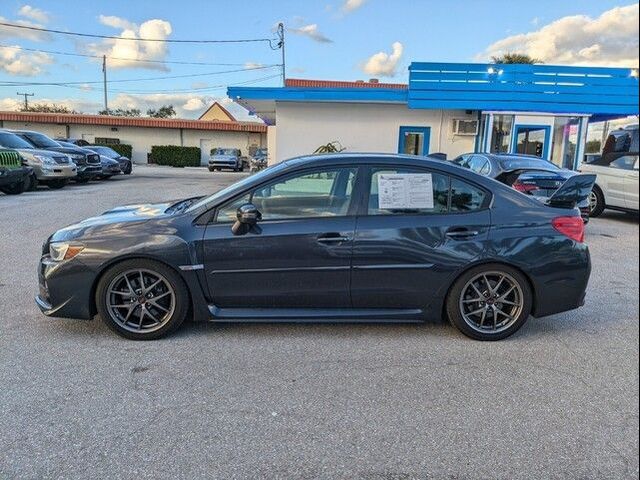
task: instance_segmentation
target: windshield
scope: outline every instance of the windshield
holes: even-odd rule
[[[29,143],[15,134],[7,132],[0,132],[0,146],[7,148],[30,149],[35,148]]]
[[[96,146],[90,145],[92,146],[88,146],[88,148],[99,154],[106,156],[113,159],[119,157],[119,154],[110,148],[108,147],[100,146]]]
[[[243,179],[209,196],[204,197],[204,198],[190,207],[187,211],[194,211],[201,208],[215,205],[218,199],[225,197],[229,193],[236,190],[241,190],[246,186],[250,185],[255,182],[258,183],[266,177],[268,177],[286,167],[286,161],[269,167]]]
[[[19,133],[17,134],[31,143],[38,148],[57,148],[61,146],[58,143],[46,136],[46,135],[34,132],[30,132],[26,133]]]
[[[237,155],[237,149],[225,148],[220,148],[215,150],[213,154],[216,155]]]

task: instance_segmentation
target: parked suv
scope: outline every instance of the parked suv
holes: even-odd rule
[[[0,148],[0,191],[9,195],[14,195],[23,193],[30,183],[29,178],[32,172],[30,167],[23,165],[21,156],[17,151]]]
[[[44,184],[53,189],[63,188],[71,179],[77,177],[77,166],[68,155],[63,153],[40,149],[35,148],[32,144],[10,131],[0,129],[0,147],[17,150],[28,166],[33,168],[34,173],[33,182],[29,188],[35,188],[38,182]]]
[[[590,206],[590,216],[597,217],[606,209],[613,209],[635,213],[639,212],[639,129],[638,125],[632,125],[612,132],[608,137],[601,155],[592,158],[590,162],[581,164],[580,171],[597,174],[596,182],[589,198]]]
[[[39,132],[24,130],[11,130],[18,136],[32,145],[36,148],[63,153],[69,155],[77,167],[77,176],[73,179],[79,183],[85,183],[97,177],[101,173],[100,158],[96,153],[81,147],[71,144],[62,145],[58,142]]]
[[[211,150],[210,155],[209,163],[208,167],[209,171],[220,170],[223,168],[230,169],[234,171],[244,171],[244,159],[242,158],[240,149],[232,148],[216,148]]]

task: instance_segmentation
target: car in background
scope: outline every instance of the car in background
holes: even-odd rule
[[[32,173],[32,168],[24,165],[20,154],[14,150],[0,148],[0,191],[8,195],[15,195],[23,193],[30,185],[30,176]]]
[[[638,124],[611,132],[608,137],[601,155],[595,156],[587,163],[583,163],[580,168],[581,172],[597,174],[597,179],[589,199],[590,203],[590,216],[597,217],[606,209],[611,209],[633,213],[639,213],[639,133]]]
[[[445,162],[416,155],[362,154],[314,155],[287,160],[246,178],[210,196],[120,207],[58,230],[45,240],[39,266],[37,304],[45,316],[90,319],[98,314],[113,331],[129,339],[148,340],[159,338],[178,328],[188,316],[213,322],[344,321],[418,322],[444,316],[465,335],[478,340],[500,340],[516,332],[531,316],[542,317],[583,306],[591,268],[590,256],[576,202],[587,198],[596,178],[592,175],[574,175],[544,204],[498,182]]]
[[[268,161],[268,148],[258,148],[250,158],[250,171],[255,172],[259,171],[267,167]]]
[[[549,198],[570,178],[574,176],[579,172],[561,168],[551,162],[533,155],[508,154],[468,153],[455,158],[452,163],[471,170],[481,175],[492,178],[511,187],[524,194],[532,196],[543,202]],[[584,221],[588,223],[589,215],[589,201],[585,199],[579,207]]]
[[[32,144],[8,130],[4,129],[0,129],[0,147],[17,150],[27,165],[33,169],[32,181],[28,189],[34,189],[40,183],[45,185],[52,189],[58,189],[67,185],[69,181],[77,176],[77,166],[68,155],[59,152],[35,148]]]
[[[111,148],[107,146],[95,145],[87,145],[86,148],[92,150],[97,153],[101,155],[112,159],[117,161],[123,174],[128,175],[132,174],[132,161],[128,158],[120,154]]]
[[[123,174],[118,161],[103,155],[100,155],[101,167],[101,172],[98,178],[105,180],[107,180],[116,175]]]
[[[215,148],[211,150],[208,166],[209,171],[225,169],[230,169],[234,171],[244,171],[244,160],[242,157],[240,149],[234,148]]]
[[[86,140],[81,138],[60,138],[56,137],[55,140],[58,141],[62,141],[76,145],[76,146],[85,147],[91,143]]]
[[[99,156],[93,152],[69,143],[63,145],[44,134],[39,132],[26,130],[14,130],[12,132],[38,149],[47,150],[58,152],[68,155],[77,167],[77,175],[73,180],[79,183],[86,183],[97,177],[101,170]]]

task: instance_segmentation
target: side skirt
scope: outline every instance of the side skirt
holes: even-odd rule
[[[220,308],[214,305],[209,305],[209,311],[211,315],[210,321],[217,322],[259,322],[278,323],[282,322],[289,323],[321,323],[325,322],[332,323],[338,322],[357,323],[376,323],[380,322],[391,323],[416,323],[423,322],[425,318],[425,312],[420,309],[327,309],[293,308],[289,309],[279,308]]]

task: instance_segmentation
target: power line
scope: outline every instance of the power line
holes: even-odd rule
[[[107,60],[115,60],[140,63],[161,64],[191,65],[206,66],[241,66],[246,64],[244,63],[222,63],[202,62],[170,61],[136,58],[136,59],[121,57],[114,57],[106,55]],[[38,49],[12,45],[0,44],[0,48],[7,48],[39,53],[45,53],[53,55],[70,56],[76,57],[102,59],[104,55],[96,55],[57,51]]]
[[[17,92],[16,95],[20,96],[24,96],[24,107],[25,111],[28,111],[28,97],[36,95],[33,93],[23,93]]]
[[[190,74],[156,77],[152,77],[129,79],[110,80],[110,83],[119,83],[138,82],[162,80],[182,78],[188,78],[208,76],[223,74],[243,72],[248,71],[261,70],[279,67],[281,65],[270,65],[268,66],[258,66],[240,69],[229,70],[194,74]],[[60,86],[83,85],[101,84],[104,81],[73,81],[71,82],[3,82],[0,86]]]
[[[148,42],[181,43],[209,44],[222,43],[220,44],[230,43],[247,43],[266,42],[272,45],[273,39],[267,38],[241,39],[211,40],[191,40],[177,39],[139,38],[131,38],[116,36],[102,35],[73,32],[43,28],[39,27],[23,25],[18,25],[4,22],[0,22],[0,26],[21,29],[72,36],[93,38]]]
[[[222,84],[198,88],[184,89],[153,90],[109,90],[110,92],[117,93],[142,94],[161,94],[165,93],[169,94],[172,93],[196,93],[222,89],[232,86],[248,85],[249,84],[257,83],[268,80],[281,77],[280,73],[277,74],[258,78],[247,81],[228,84]]]

